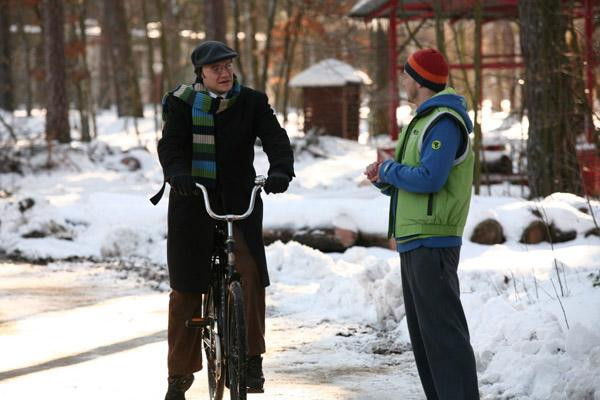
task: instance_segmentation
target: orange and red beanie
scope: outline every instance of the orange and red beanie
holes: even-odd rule
[[[438,51],[434,49],[423,49],[415,52],[410,56],[404,66],[405,72],[411,76],[416,81],[423,86],[428,88],[436,92],[442,91],[446,86],[448,78],[448,65],[442,54]]]

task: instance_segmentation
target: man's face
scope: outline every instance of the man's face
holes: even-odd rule
[[[419,84],[409,75],[405,71],[402,76],[402,84],[407,97],[408,101],[412,103],[415,103],[417,97]]]
[[[233,59],[228,59],[205,65],[202,68],[203,85],[210,91],[219,94],[224,94],[231,90],[233,83]]]

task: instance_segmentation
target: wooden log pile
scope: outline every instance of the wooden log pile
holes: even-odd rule
[[[297,230],[291,228],[263,229],[263,238],[266,246],[278,240],[283,242],[294,241],[324,252],[342,252],[353,246],[373,247],[374,246],[396,250],[395,239],[388,239],[385,235],[361,232],[358,228],[340,227],[330,227],[308,228]],[[543,219],[536,219],[524,227],[518,242],[525,244],[537,244],[543,242],[559,243],[573,240],[578,236],[575,230],[562,231],[553,223],[548,224]],[[478,223],[471,234],[470,241],[480,244],[489,245],[506,243],[505,231],[499,221],[489,218]],[[594,228],[585,233],[585,237],[592,235],[600,237],[600,229]]]

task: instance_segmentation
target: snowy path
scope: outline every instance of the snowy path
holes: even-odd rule
[[[0,263],[0,398],[32,399],[161,399],[165,390],[166,318],[167,294],[150,290],[119,272],[98,267],[90,268],[84,264],[52,264],[48,266],[35,266],[24,264]],[[376,339],[373,329],[341,326],[325,321],[309,326],[294,315],[279,315],[276,307],[269,307],[267,339],[269,348],[265,361],[268,393],[251,397],[264,400],[279,399],[398,399],[422,399],[411,353],[379,355],[363,350],[371,347]],[[206,376],[197,373],[196,381],[188,393],[188,399],[206,399]]]

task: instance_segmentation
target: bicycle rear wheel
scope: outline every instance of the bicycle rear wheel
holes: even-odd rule
[[[228,367],[229,388],[231,397],[231,400],[246,400],[246,337],[242,289],[239,282],[235,281],[230,284],[228,295],[228,357],[227,361]]]
[[[211,286],[208,293],[204,299],[204,308],[205,317],[211,320],[210,324],[203,329],[203,342],[206,358],[208,380],[209,396],[210,400],[221,400],[224,392],[225,374],[223,351],[220,333],[221,325],[218,321],[218,308],[215,302],[215,293],[218,297],[220,294],[214,292],[214,288]]]

